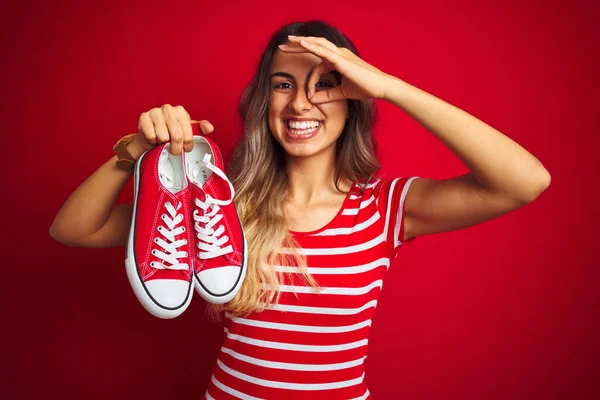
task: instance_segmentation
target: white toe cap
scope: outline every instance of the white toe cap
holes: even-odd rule
[[[185,302],[189,293],[190,283],[183,280],[167,279],[156,279],[145,282],[146,287],[149,293],[156,302],[161,306],[169,308],[173,308],[184,305]]]
[[[229,292],[235,287],[241,272],[241,268],[236,266],[225,266],[202,270],[198,275],[198,276],[206,290],[215,295],[220,295]]]

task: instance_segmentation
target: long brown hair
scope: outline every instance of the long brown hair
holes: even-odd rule
[[[244,282],[239,292],[229,303],[222,305],[208,305],[207,310],[210,317],[220,320],[222,310],[237,315],[245,315],[262,310],[270,304],[277,303],[280,297],[280,285],[283,281],[283,275],[275,271],[274,264],[297,265],[305,283],[319,291],[318,284],[308,271],[305,257],[293,251],[280,254],[282,248],[297,249],[299,245],[290,234],[283,211],[288,192],[288,178],[285,167],[285,151],[272,135],[268,125],[269,100],[271,89],[270,77],[272,64],[278,45],[286,43],[288,35],[323,37],[339,47],[345,47],[360,56],[353,43],[337,29],[321,20],[289,23],[273,33],[263,53],[253,77],[241,96],[239,110],[244,125],[244,134],[234,150],[228,165],[227,174],[235,189],[235,205],[243,226],[248,246],[247,270]],[[377,112],[373,100],[359,100],[349,99],[348,104],[348,118],[336,145],[335,186],[341,192],[339,185],[342,177],[358,183],[368,182],[381,167],[376,155],[376,144],[373,133]],[[340,83],[342,78],[338,71],[333,71]]]

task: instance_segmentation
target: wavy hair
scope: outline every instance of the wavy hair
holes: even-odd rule
[[[297,252],[299,245],[290,233],[283,211],[288,194],[288,176],[286,170],[286,152],[269,131],[268,115],[271,86],[270,76],[272,64],[278,45],[287,43],[287,35],[324,37],[337,46],[347,48],[359,57],[358,52],[352,42],[337,29],[322,21],[312,20],[304,22],[294,22],[281,27],[272,34],[261,57],[255,73],[242,95],[239,104],[239,112],[243,122],[244,134],[232,153],[227,169],[227,174],[235,189],[234,202],[244,230],[248,246],[247,270],[244,282],[236,296],[228,303],[221,305],[210,304],[205,310],[212,319],[221,320],[223,310],[235,315],[243,316],[264,310],[268,305],[277,303],[280,298],[280,285],[284,283],[284,275],[275,270],[274,265],[294,265],[299,268],[301,280],[319,291],[320,287],[308,271],[305,257]],[[374,101],[349,99],[348,104],[348,117],[342,132],[336,143],[335,187],[340,191],[339,183],[343,177],[357,183],[368,182],[381,167],[376,155],[376,144],[372,130],[378,117]],[[332,71],[341,84],[342,76],[336,71]]]

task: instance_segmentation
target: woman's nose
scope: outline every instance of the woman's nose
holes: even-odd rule
[[[309,100],[307,96],[307,90],[302,88],[298,88],[295,92],[294,96],[290,102],[290,107],[295,113],[300,114],[303,110],[307,110],[312,108],[312,104]]]

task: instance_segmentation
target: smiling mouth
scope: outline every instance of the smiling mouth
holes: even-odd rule
[[[291,127],[291,120],[285,120],[284,123],[288,131],[294,135],[307,135],[314,132],[320,128],[322,124],[322,121],[311,121],[310,126],[302,127],[306,125],[295,123],[296,127]]]

